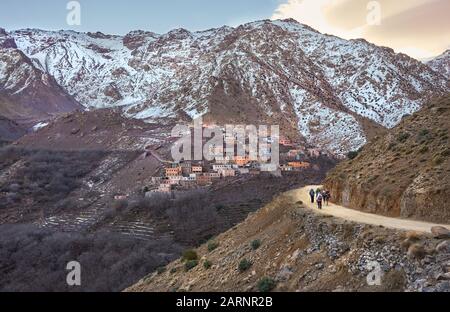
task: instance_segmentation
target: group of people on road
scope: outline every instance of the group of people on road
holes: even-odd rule
[[[318,207],[321,211],[324,201],[327,206],[328,206],[331,198],[331,194],[330,191],[326,190],[316,189],[318,190],[311,189],[309,193],[309,194],[311,198],[311,203],[317,202]]]

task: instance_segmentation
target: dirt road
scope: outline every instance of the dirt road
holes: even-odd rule
[[[312,204],[310,199],[309,192],[312,189],[322,188],[316,185],[314,186],[309,186],[289,192],[295,201],[302,201],[307,208],[313,209],[318,213],[329,215],[350,221],[377,226],[382,226],[389,228],[410,231],[414,231],[426,233],[431,233],[431,228],[435,226],[443,226],[450,230],[450,225],[435,224],[431,223],[405,219],[393,218],[363,212],[347,208],[331,203],[327,207],[324,203],[322,210],[319,210],[316,203]]]

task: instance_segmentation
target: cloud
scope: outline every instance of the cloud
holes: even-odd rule
[[[446,0],[380,0],[376,1],[350,0],[288,0],[280,4],[273,14],[271,19],[293,18],[322,32],[348,39],[357,38],[362,38],[379,45],[388,46],[399,52],[403,52],[420,59],[439,54],[448,48],[450,41],[450,20],[446,15],[450,10],[450,1]],[[380,25],[372,25],[368,23],[376,12],[378,6],[380,10]],[[375,3],[375,7],[368,4]]]
[[[326,9],[336,1],[329,0],[288,0],[287,2],[280,5],[276,10],[272,16],[272,19],[294,18],[302,23],[306,24],[323,32],[336,34],[342,31],[341,30],[333,26],[326,17]]]

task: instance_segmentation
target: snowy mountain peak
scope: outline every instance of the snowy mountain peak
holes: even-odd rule
[[[434,59],[428,62],[427,64],[437,72],[440,73],[449,79],[450,79],[450,49],[448,50],[447,50],[442,54]]]
[[[17,46],[13,38],[9,36],[5,29],[1,28],[0,29],[0,49],[11,49],[9,48],[16,49],[17,47]]]

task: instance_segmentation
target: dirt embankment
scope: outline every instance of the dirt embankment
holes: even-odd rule
[[[184,254],[191,260],[178,260],[150,275],[126,290],[131,292],[178,291],[288,291],[414,291],[422,290],[439,291],[449,290],[449,283],[443,280],[449,269],[448,257],[450,250],[442,248],[442,241],[414,233],[408,233],[348,222],[344,220],[317,214],[297,203],[289,195],[282,195],[256,213],[250,215],[247,220],[195,250]],[[368,286],[367,277],[373,270],[368,266],[374,261],[379,264],[381,275],[381,286]]]
[[[432,101],[429,105],[414,115],[405,118],[401,124],[383,136],[377,137],[370,143],[352,160],[344,162],[331,172],[325,182],[325,186],[332,191],[335,202],[351,208],[373,213],[394,217],[410,218],[440,223],[450,223],[450,194],[448,190],[450,186],[450,145],[449,141],[450,123],[450,96],[441,99]]]

